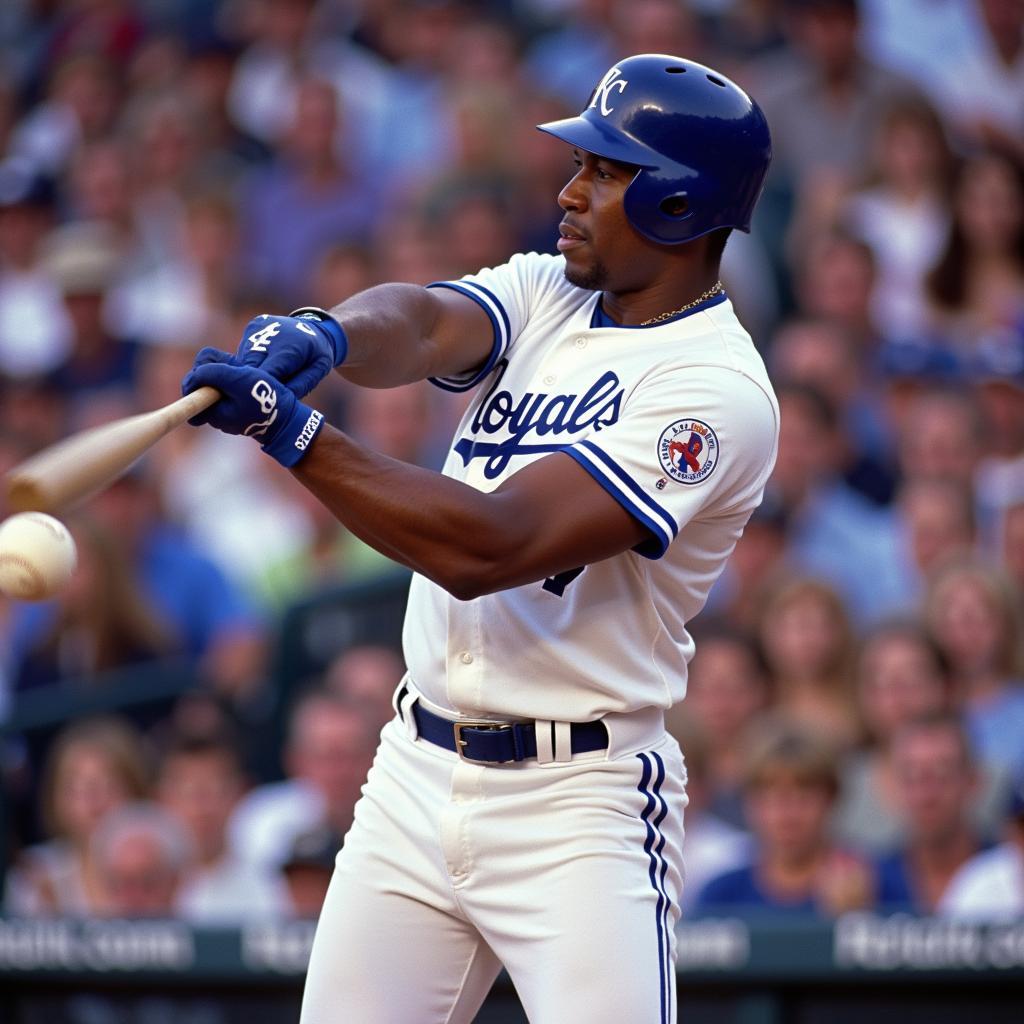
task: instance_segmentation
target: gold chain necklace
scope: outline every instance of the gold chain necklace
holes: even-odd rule
[[[723,291],[723,283],[719,280],[696,299],[677,309],[665,312],[641,322],[640,326],[647,326],[653,324],[659,323],[681,314],[708,300]]]

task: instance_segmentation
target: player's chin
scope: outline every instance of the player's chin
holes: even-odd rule
[[[573,259],[566,253],[566,259],[564,275],[569,282],[577,287],[589,290],[600,290],[604,288],[607,275],[605,268],[600,262],[592,260]]]

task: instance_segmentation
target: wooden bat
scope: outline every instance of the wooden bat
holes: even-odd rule
[[[173,429],[209,407],[220,398],[220,393],[212,387],[202,387],[161,408],[115,421],[74,434],[38,453],[9,471],[5,479],[8,504],[12,512],[38,511],[52,514],[62,512],[110,484],[129,469],[148,449]]]

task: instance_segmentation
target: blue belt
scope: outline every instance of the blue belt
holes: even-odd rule
[[[429,711],[417,701],[412,704],[411,712],[420,738],[458,754],[462,760],[473,763],[492,764],[523,761],[537,756],[536,725],[532,722],[507,722],[480,720],[452,720]],[[570,749],[573,754],[605,749],[608,745],[608,734],[604,723],[598,722],[572,723]],[[399,704],[406,691],[404,687],[399,696]]]

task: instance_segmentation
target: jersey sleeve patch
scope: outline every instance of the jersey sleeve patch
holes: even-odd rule
[[[434,282],[426,287],[448,288],[465,295],[475,301],[486,313],[492,325],[494,339],[489,357],[480,369],[464,374],[441,378],[429,378],[430,382],[445,390],[456,392],[463,392],[471,389],[487,376],[508,348],[511,336],[510,322],[507,312],[493,292],[476,282],[462,280],[454,281]]]
[[[650,559],[658,559],[663,556],[678,532],[678,526],[672,515],[641,488],[631,476],[601,448],[588,439],[564,450],[581,465],[623,508],[646,526],[652,532],[652,539],[637,546],[634,551]]]
[[[660,490],[671,480],[684,485],[695,485],[705,480],[713,473],[719,462],[720,448],[717,434],[709,424],[701,420],[692,418],[683,418],[674,421],[663,430],[657,443],[657,454],[662,469],[666,475],[657,484]]]

